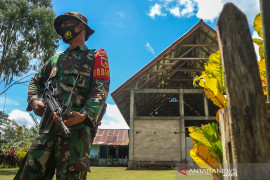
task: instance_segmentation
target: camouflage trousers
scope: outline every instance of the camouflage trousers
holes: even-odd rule
[[[90,152],[92,139],[90,129],[87,125],[81,124],[70,129],[71,135],[70,137],[66,137],[63,133],[59,133],[60,127],[54,124],[51,129],[49,133],[38,133],[35,138],[33,143],[25,159],[23,164],[14,179],[17,180],[43,180],[52,179],[54,175],[56,168],[56,179],[62,180],[67,179],[69,180],[86,179],[87,172],[90,172]]]

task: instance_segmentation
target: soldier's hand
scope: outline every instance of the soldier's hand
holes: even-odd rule
[[[61,125],[60,124],[58,120],[59,118],[56,112],[54,112],[53,120],[54,120],[57,125]]]
[[[35,100],[33,101],[32,101],[30,105],[35,114],[41,117],[43,113],[45,106],[45,104],[41,101]]]
[[[74,111],[73,110],[70,114],[70,115],[69,119],[64,121],[64,124],[69,127],[70,126],[77,124],[82,122],[87,118],[85,114],[82,114],[78,112]]]

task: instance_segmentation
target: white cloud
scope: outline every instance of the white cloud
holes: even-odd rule
[[[103,129],[129,129],[129,128],[121,114],[119,110],[115,104],[109,104],[108,103],[106,112],[103,118],[101,126],[98,128]]]
[[[228,2],[232,2],[240,9],[245,13],[249,22],[249,23],[253,24],[254,19],[256,15],[260,12],[260,9],[259,0],[221,0],[222,4],[224,4]]]
[[[103,118],[101,126],[98,128],[103,129],[129,129],[129,128],[121,114],[119,110],[115,104],[108,104],[106,112]],[[11,119],[15,120],[18,124],[19,126],[24,125],[28,128],[29,128],[35,125],[29,113],[21,111],[17,109],[9,113],[9,119]]]
[[[15,120],[17,124],[21,126],[24,125],[25,125],[25,127],[29,128],[33,126],[34,126],[34,122],[31,117],[29,113],[21,111],[17,109],[13,110],[11,113],[7,114],[9,115],[9,119]]]
[[[221,0],[194,0],[197,4],[198,12],[197,10],[196,16],[201,19],[212,21],[214,21],[218,16],[222,9],[223,5],[221,2]]]
[[[20,105],[17,101],[7,98],[3,97],[5,96],[0,96],[1,107],[2,105],[5,106],[3,105],[8,106],[19,106]]]
[[[150,8],[150,12],[148,14],[150,17],[154,19],[156,15],[159,16],[166,16],[166,14],[161,12],[162,6],[159,4],[155,3],[155,5]]]
[[[176,17],[180,18],[181,17],[188,17],[196,15],[196,17],[204,20],[213,22],[219,15],[221,11],[224,4],[228,2],[232,2],[240,9],[245,13],[248,19],[249,23],[252,23],[255,17],[259,12],[259,1],[257,0],[159,0],[159,4],[155,3],[155,5],[151,7],[150,11],[148,14],[153,20],[155,16],[167,16],[166,12],[170,13]],[[180,11],[180,13],[178,16],[177,7]]]
[[[254,47],[257,58],[258,61],[260,61],[259,48],[259,46],[258,45],[254,43]],[[261,39],[256,31],[254,31],[252,35],[252,38],[256,38]]]
[[[178,17],[180,17],[180,12],[179,7],[172,7],[174,8],[169,8],[170,13],[175,16]]]
[[[154,49],[152,48],[149,42],[148,43],[147,41],[145,46],[147,50],[151,52],[151,53],[155,55]]]
[[[180,0],[179,3],[183,8],[181,12],[182,17],[183,16],[189,17],[193,15],[194,15],[195,5],[196,5],[194,1],[188,0]]]

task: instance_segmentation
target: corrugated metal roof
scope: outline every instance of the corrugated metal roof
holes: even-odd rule
[[[94,139],[93,144],[94,145],[127,145],[129,144],[128,129],[98,129],[98,130]]]

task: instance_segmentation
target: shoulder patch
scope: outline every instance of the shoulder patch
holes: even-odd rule
[[[95,60],[93,68],[93,80],[101,79],[105,79],[110,80],[110,73],[109,68],[108,57],[106,51],[102,49],[100,49],[96,52],[95,56]]]

